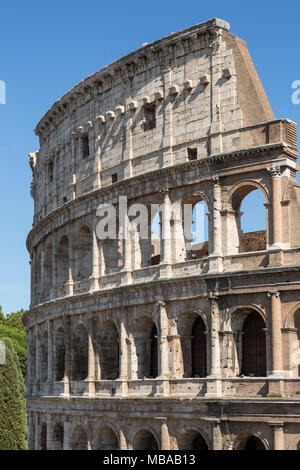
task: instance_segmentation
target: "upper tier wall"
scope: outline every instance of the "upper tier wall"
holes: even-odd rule
[[[85,193],[130,177],[197,158],[204,158],[210,155],[287,139],[288,130],[279,123],[277,132],[270,132],[256,124],[275,119],[244,42],[228,33],[229,24],[221,20],[213,19],[147,45],[104,68],[80,83],[53,105],[37,126],[36,132],[40,139],[40,151],[29,155],[34,175],[32,192],[35,202],[35,223],[57,207]]]

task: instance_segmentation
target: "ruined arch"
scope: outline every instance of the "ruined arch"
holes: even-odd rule
[[[44,331],[41,337],[40,344],[40,378],[41,382],[45,382],[47,381],[48,373],[48,335],[47,331]]]
[[[268,450],[265,440],[262,440],[259,436],[255,434],[251,435],[252,434],[247,434],[245,435],[239,436],[236,440],[234,446],[235,450],[240,450],[238,451],[244,450],[251,451],[264,450]]]
[[[69,261],[69,240],[67,235],[63,235],[60,239],[56,258],[57,272],[57,287],[63,287],[66,282],[68,281],[69,277],[69,268],[70,270]]]
[[[72,337],[72,380],[83,380],[87,378],[88,374],[88,334],[87,329],[83,323],[79,323],[73,332]]]
[[[87,433],[83,425],[77,425],[73,431],[71,439],[71,450],[88,450],[88,438]]]
[[[155,322],[149,317],[143,316],[136,323],[134,333],[135,350],[137,362],[137,378],[155,378],[158,374],[158,344],[157,339],[158,331]]]
[[[47,425],[44,421],[41,426],[40,443],[40,449],[43,450],[47,450]]]
[[[46,248],[45,252],[44,269],[44,284],[43,289],[45,298],[50,298],[50,291],[52,287],[52,256],[53,248],[52,243],[49,243]]]
[[[261,311],[258,307],[250,305],[251,306],[243,306],[235,307],[231,312],[231,326],[233,334],[235,353],[233,359],[233,364],[235,375],[239,375],[241,374],[261,377],[266,375],[266,337],[265,333],[266,323],[266,318],[265,313]]]
[[[83,280],[88,279],[92,272],[92,233],[90,229],[87,225],[83,225],[78,232],[75,238],[74,251],[74,281],[79,281]]]
[[[210,199],[202,192],[198,192],[193,195],[186,197],[182,202],[183,207],[186,205],[191,205],[192,209],[192,221],[190,222],[185,219],[183,220],[186,258],[188,260],[204,258],[208,256],[210,251],[210,241],[212,237],[212,229],[210,217]]]
[[[107,425],[103,426],[99,432],[97,442],[97,450],[115,450],[119,449],[118,437],[115,431],[111,426]]]
[[[176,348],[179,354],[180,360],[176,366],[181,369],[182,377],[196,377],[194,376],[205,377],[207,374],[208,346],[205,333],[208,329],[207,320],[203,314],[199,312],[195,312],[186,312],[180,315],[177,320],[177,329],[180,341]],[[197,371],[197,364],[199,364],[198,358],[202,359],[200,364],[201,372]]]
[[[55,358],[55,381],[59,381],[63,380],[65,373],[65,343],[64,330],[61,326],[56,330],[55,337],[55,352],[54,350]]]
[[[133,450],[150,450],[155,451],[159,450],[159,447],[158,442],[156,438],[153,433],[148,430],[144,429],[139,431],[135,434],[133,441]]]
[[[206,438],[205,438],[201,432],[194,428],[189,428],[191,429],[187,429],[180,433],[180,436],[178,440],[178,444],[179,450],[209,450]]]
[[[269,243],[269,214],[268,210],[269,196],[265,187],[261,184],[252,180],[245,180],[234,185],[231,189],[228,196],[224,222],[225,226],[225,252],[228,254],[235,254],[243,252],[259,251],[264,250]],[[265,228],[264,230],[256,231],[249,233],[243,233],[241,225],[241,217],[247,217],[247,213],[243,215],[241,211],[241,206],[246,197],[255,190],[259,190],[263,195],[265,202],[265,209],[261,208],[264,212]]]
[[[120,348],[119,341],[119,334],[116,326],[113,321],[105,321],[101,328],[101,332],[99,342],[99,360],[102,380],[116,380],[119,376],[119,352]]]
[[[56,422],[54,427],[53,430],[53,450],[63,450],[64,436],[64,427],[62,423],[63,422],[57,421],[59,422]]]

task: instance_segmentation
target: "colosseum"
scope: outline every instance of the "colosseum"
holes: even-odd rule
[[[295,122],[275,118],[244,41],[229,32],[229,23],[219,19],[211,19],[148,44],[103,68],[81,82],[55,103],[35,128],[41,149],[28,155],[33,174],[31,192],[34,202],[33,226],[28,236],[27,246],[31,259],[31,305],[24,317],[28,336],[28,354],[27,403],[30,449],[215,450],[300,450],[300,186],[297,182],[297,139]],[[172,210],[174,203],[182,209],[186,203],[195,208],[198,203],[207,204],[208,241],[196,244],[186,236],[181,214]],[[98,207],[106,205],[117,209],[126,196],[128,205],[125,221],[131,236],[121,236],[120,221],[116,218],[117,238],[98,237]],[[258,190],[264,199],[266,231],[243,233],[241,205],[250,192]],[[149,224],[148,237],[141,237],[140,225],[132,223],[130,207],[137,204],[145,206]],[[158,234],[151,226],[158,213]]]

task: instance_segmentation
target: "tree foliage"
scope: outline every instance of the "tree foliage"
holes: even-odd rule
[[[27,432],[26,411],[24,395],[25,391],[24,379],[21,370],[17,353],[14,348],[13,342],[10,338],[2,337],[1,340],[5,347],[5,359],[4,363],[0,362],[0,450],[22,450],[27,448]]]
[[[22,317],[25,312],[23,309],[17,312],[14,312],[5,316],[2,310],[2,308],[0,305],[0,341],[4,336],[10,339],[17,353],[21,369],[24,379],[26,379],[27,359],[27,345],[26,328],[22,321]]]

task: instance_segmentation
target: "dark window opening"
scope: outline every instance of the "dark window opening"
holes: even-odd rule
[[[89,140],[88,135],[86,135],[82,137],[82,155],[83,159],[87,158],[90,154],[89,144]]]
[[[243,325],[242,348],[242,375],[249,376],[262,377],[266,376],[266,345],[265,330],[264,332],[265,325],[263,320],[257,312],[251,312],[246,319]]]
[[[192,331],[192,377],[207,377],[207,359],[206,342],[205,325],[201,317],[198,317],[194,323]]]
[[[118,175],[119,174],[115,173],[113,174],[112,175],[112,183],[116,183],[118,180]]]
[[[189,161],[196,160],[197,158],[197,148],[188,148],[187,151],[188,159]]]
[[[150,377],[155,378],[158,376],[158,348],[157,333],[157,329],[155,324],[154,323],[151,333],[151,342],[150,363]]]
[[[144,105],[143,109],[144,111],[144,130],[150,130],[155,128],[156,126],[156,108],[155,103],[150,103],[152,104],[148,104]]]
[[[50,162],[48,165],[48,176],[49,182],[52,182],[53,180],[53,162]]]

